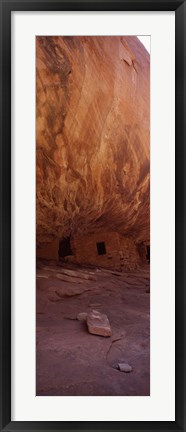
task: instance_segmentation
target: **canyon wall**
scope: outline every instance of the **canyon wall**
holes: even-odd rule
[[[37,196],[36,200],[37,220],[37,250],[43,250],[63,238],[70,235],[79,237],[105,231],[116,232],[139,243],[149,241],[150,235],[150,136],[150,102],[150,62],[148,53],[137,37],[47,37],[37,36],[36,41],[36,156]]]
[[[46,244],[42,244],[41,246],[37,246],[36,251],[36,257],[40,259],[53,260],[57,262],[58,260],[59,262],[59,243],[58,239],[56,239],[51,242]]]

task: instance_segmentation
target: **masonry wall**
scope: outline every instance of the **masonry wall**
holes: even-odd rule
[[[74,236],[71,240],[71,246],[73,255],[62,259],[62,260],[75,263],[91,265],[119,270],[132,270],[139,266],[143,261],[135,244],[133,239],[128,237],[122,236],[115,232],[100,232],[91,234],[84,236]],[[58,253],[59,247],[59,239],[57,239],[47,245],[37,249],[36,254],[38,258],[58,261],[59,257]],[[107,252],[103,255],[98,255],[97,243],[101,243],[103,241]]]
[[[52,260],[57,260],[57,262],[59,258],[58,254],[59,246],[59,241],[60,240],[56,239],[54,241],[47,245],[36,249],[36,254],[37,258]]]
[[[128,237],[121,236],[119,237],[120,243],[120,253],[119,251],[120,257],[121,268],[126,269],[132,270],[136,268],[140,265],[141,261],[138,251],[133,239]]]
[[[134,269],[140,264],[140,258],[136,246],[134,242],[131,238],[124,237],[115,232],[99,232],[94,234],[83,236],[74,236],[71,242],[75,262],[82,264],[91,264],[97,266],[108,268],[112,268],[117,270]],[[102,255],[98,255],[97,244],[104,241],[106,249],[106,254]]]

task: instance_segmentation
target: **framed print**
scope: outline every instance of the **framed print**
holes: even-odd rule
[[[70,430],[75,429],[122,430],[185,430],[185,366],[184,313],[185,305],[184,286],[185,278],[184,181],[185,153],[184,149],[185,91],[185,1],[83,2],[59,1],[23,2],[1,0],[1,128],[2,132],[1,149],[1,245],[1,430]]]

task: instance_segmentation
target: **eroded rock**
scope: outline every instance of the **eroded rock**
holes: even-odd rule
[[[36,41],[36,75],[37,119],[36,124],[37,150],[36,154],[37,162],[37,246],[50,245],[52,241],[69,235],[82,234],[90,231],[108,229],[135,236],[136,240],[141,241],[149,239],[149,225],[150,215],[149,208],[150,158],[149,135],[150,60],[149,55],[137,37],[128,36],[84,37],[69,36],[65,37],[37,36]],[[53,253],[58,258],[57,247]],[[69,255],[68,260],[73,262],[73,257]]]

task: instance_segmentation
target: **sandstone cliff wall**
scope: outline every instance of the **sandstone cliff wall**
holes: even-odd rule
[[[149,194],[150,172],[149,104],[150,64],[149,55],[138,39],[133,37],[44,37],[38,36],[36,40],[36,75],[37,117],[36,121],[37,195],[37,246],[41,247],[68,235],[85,235],[92,231],[103,231],[118,232],[127,237],[140,241],[149,240],[150,206]]]

